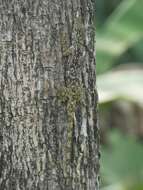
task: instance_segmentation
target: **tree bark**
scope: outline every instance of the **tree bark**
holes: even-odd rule
[[[94,27],[94,0],[0,0],[0,190],[98,190],[99,172],[99,140],[97,122],[97,101],[95,63],[94,38],[95,34]]]

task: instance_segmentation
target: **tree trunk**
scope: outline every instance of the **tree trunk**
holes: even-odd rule
[[[98,150],[99,144],[97,121],[97,98],[95,78],[94,31],[94,5],[93,0],[15,0],[0,0],[0,190],[98,190],[99,154]]]

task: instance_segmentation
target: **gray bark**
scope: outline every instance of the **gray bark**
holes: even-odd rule
[[[97,101],[94,44],[94,5],[93,0],[0,0],[0,190],[98,190],[99,156],[99,142],[97,122]]]

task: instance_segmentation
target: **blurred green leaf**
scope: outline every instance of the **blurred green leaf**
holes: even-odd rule
[[[143,38],[143,23],[142,25],[143,17],[142,10],[143,4],[143,0],[124,0],[109,18],[106,23],[104,27],[99,31],[97,31],[97,47],[96,45],[97,53],[97,73],[101,73],[107,70],[112,66],[115,59],[127,50],[127,49],[135,44]]]
[[[136,179],[136,181],[130,181],[130,184],[126,185],[128,184],[121,182],[117,184],[111,185],[100,189],[103,190],[143,190],[143,182],[140,182],[140,181]]]
[[[99,95],[99,101],[101,104],[104,103],[118,99],[125,99],[129,101],[132,101],[140,105],[141,106],[143,106],[143,70],[139,69],[132,69],[134,70],[129,70],[113,71],[103,74],[97,77],[97,84]]]
[[[106,187],[100,189],[103,190],[125,190],[124,186],[122,186],[124,185],[120,183],[118,184],[110,185]]]
[[[134,190],[138,190],[143,184],[142,185],[143,179],[143,167],[142,163],[143,157],[143,145],[137,141],[137,140],[132,137],[126,136],[122,134],[117,131],[113,131],[109,133],[109,147],[103,147],[102,150],[101,168],[101,172],[105,182],[112,185],[113,184],[121,184],[119,183],[120,181],[122,185],[118,185],[118,188],[124,186],[126,190],[127,189],[131,189],[131,187],[136,186],[136,188],[138,184],[138,188],[134,189]]]
[[[118,5],[121,1],[121,0],[107,0],[109,1],[105,0],[97,0],[96,3],[96,11],[97,9],[96,14],[96,25],[97,27],[101,27],[102,26],[104,22],[106,22],[107,17],[111,15],[114,10]],[[110,1],[110,3],[108,2]]]

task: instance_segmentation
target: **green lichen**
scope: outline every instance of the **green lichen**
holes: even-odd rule
[[[61,103],[65,105],[66,105],[68,119],[68,123],[73,126],[74,116],[77,105],[81,103],[83,91],[83,88],[78,86],[71,86],[69,87],[64,87],[60,88],[57,92],[57,96]]]
[[[62,53],[63,56],[66,57],[73,55],[75,51],[74,52],[75,47],[80,48],[82,46],[83,46],[85,38],[85,27],[81,16],[77,17],[76,17],[74,21],[74,24],[72,38],[72,45],[71,47],[69,36],[70,34],[68,32],[62,31],[60,34],[60,41]]]
[[[69,87],[63,87],[59,89],[58,88],[57,95],[57,96],[61,103],[65,103],[67,106],[67,112],[69,118],[71,114],[71,113],[75,113],[75,111],[77,104],[79,104],[81,101],[83,92],[83,88],[78,86],[71,86]]]
[[[63,56],[67,56],[66,57],[72,54],[72,49],[69,44],[69,38],[68,33],[64,32],[63,31],[60,35],[60,41],[62,50]]]
[[[75,19],[75,27],[74,25],[76,36],[76,41],[77,45],[79,45],[83,44],[85,37],[85,29],[81,16],[79,16],[79,17]]]
[[[72,139],[74,125],[75,113],[77,106],[82,103],[83,91],[83,87],[77,86],[70,86],[68,87],[64,87],[60,88],[57,92],[57,96],[60,102],[65,106],[66,106],[68,120],[67,137],[67,145],[66,143],[65,153],[66,161],[69,161],[71,157],[71,153]]]

